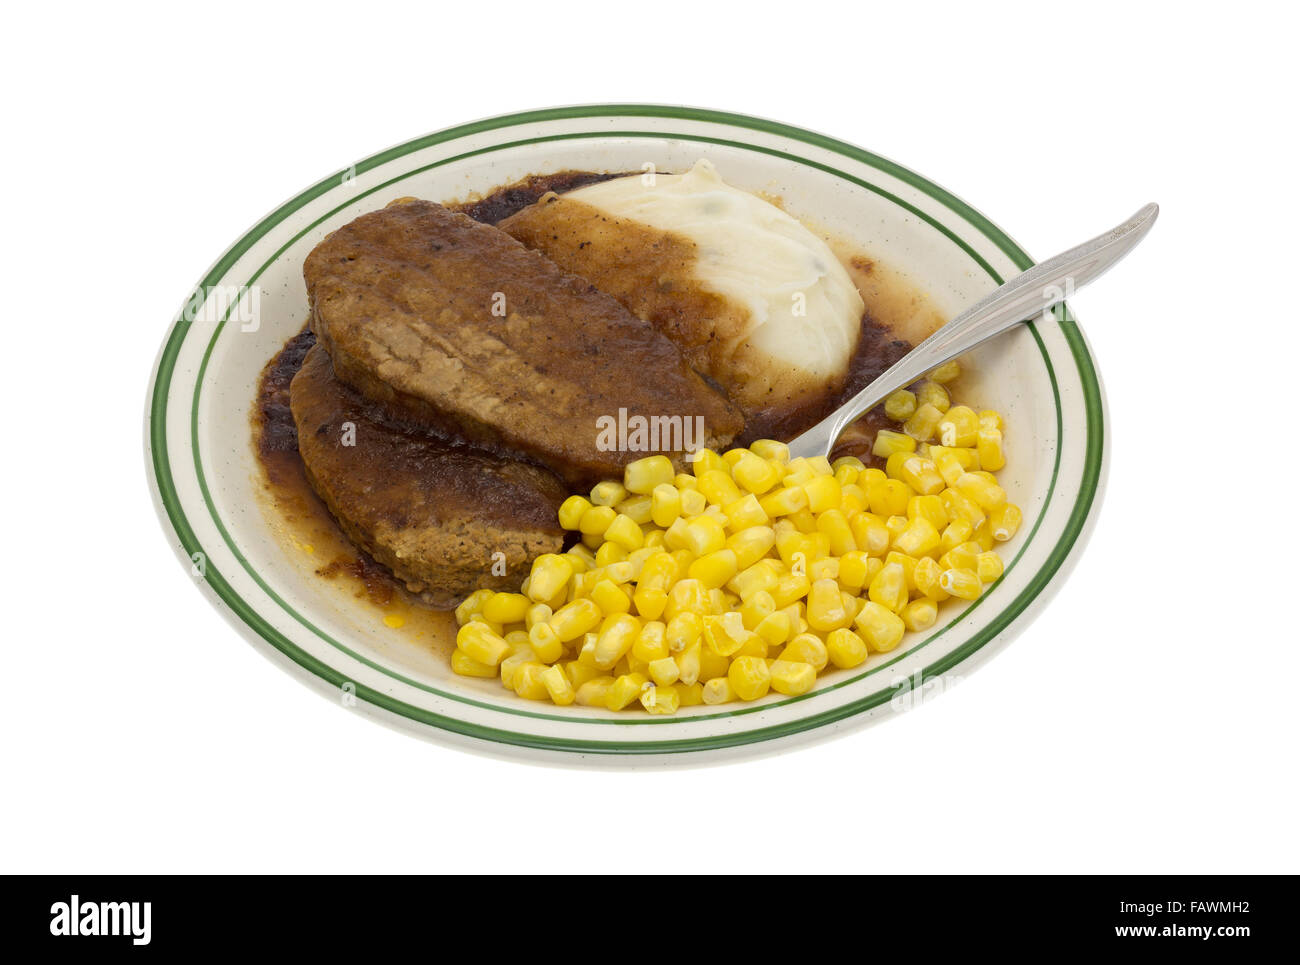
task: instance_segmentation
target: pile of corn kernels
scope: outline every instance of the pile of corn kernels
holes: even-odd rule
[[[828,668],[852,668],[935,624],[944,600],[975,600],[1004,570],[995,546],[1014,537],[1023,517],[992,474],[1004,466],[1002,416],[952,404],[945,386],[960,372],[951,362],[914,388],[893,393],[883,406],[902,431],[879,430],[872,451],[884,470],[851,458],[791,458],[785,444],[765,439],[727,452],[699,451],[689,473],[678,473],[665,455],[629,463],[623,481],[600,482],[588,496],[573,495],[559,508],[560,525],[582,536],[569,551],[537,557],[519,593],[477,590],[456,609],[459,630],[451,667],[460,675],[493,678],[523,698],[620,710],[639,707],[652,714],[674,714],[680,707],[757,700],[772,691],[788,695],[806,694]]]

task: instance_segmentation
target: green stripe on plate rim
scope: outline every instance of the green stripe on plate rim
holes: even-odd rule
[[[890,686],[844,706],[789,722],[734,734],[644,742],[601,741],[521,733],[475,724],[416,707],[353,680],[301,648],[273,627],[209,563],[204,580],[233,613],[267,642],[308,671],[335,686],[352,683],[359,698],[400,716],[465,736],[526,747],[569,752],[647,754],[719,749],[787,736],[860,714],[890,700],[900,687]],[[855,146],[785,124],[724,112],[653,105],[598,105],[526,112],[482,120],[418,138],[358,162],[354,169],[359,174],[416,151],[471,134],[540,121],[607,116],[640,116],[711,122],[776,134],[855,159],[905,182],[956,213],[982,233],[1023,270],[1033,261],[989,220],[956,197],[909,170]],[[1083,385],[1087,430],[1081,489],[1061,538],[1030,582],[1012,603],[969,641],[921,671],[921,682],[952,668],[1001,634],[1046,586],[1068,556],[1089,515],[1100,479],[1103,444],[1101,394],[1091,357],[1074,320],[1063,311],[1057,317]],[[764,711],[853,684],[920,650],[957,623],[982,602],[983,597],[926,640],[879,667],[804,696],[725,713],[669,720],[593,720],[517,710],[453,695],[403,677],[350,651],[294,611],[257,575],[234,544],[213,506],[198,454],[192,440],[196,470],[204,499],[222,537],[251,578],[298,622],[352,658],[405,683],[441,697],[497,712],[556,721],[623,725],[682,724]],[[280,248],[247,282],[250,286],[270,264],[314,226],[368,194],[439,165],[522,144],[585,137],[670,137],[711,142],[769,154],[822,170],[884,196],[930,224],[963,249],[996,282],[1003,280],[993,268],[950,229],[883,189],[818,162],[765,147],[698,135],[637,131],[597,131],[553,135],[496,145],[435,162],[378,185],[323,216]],[[177,357],[190,326],[178,315],[159,361],[150,407],[149,435],[153,471],[164,510],[187,554],[202,549],[181,507],[170,470],[165,431],[168,392]],[[261,220],[223,255],[197,286],[206,288],[221,278],[258,240],[292,213],[340,184],[337,174],[318,182]],[[222,319],[209,342],[197,377],[191,417],[191,435],[197,432],[197,405],[208,358],[225,324]],[[1059,446],[1046,501],[1020,552],[1006,570],[1010,572],[1038,531],[1055,487],[1060,459]],[[1058,386],[1042,338],[1031,323],[1030,329],[1047,366],[1056,402],[1058,440],[1063,426]]]

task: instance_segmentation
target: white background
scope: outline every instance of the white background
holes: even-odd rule
[[[1282,5],[1047,5],[799,3],[701,4],[401,4],[163,6],[15,7],[6,14],[3,259],[8,318],[0,365],[3,398],[4,678],[0,696],[0,871],[603,871],[614,854],[681,871],[1296,871],[1297,524],[1295,272],[1297,244],[1295,23]],[[165,543],[148,496],[140,438],[149,367],[181,299],[213,259],[259,217],[312,181],[397,141],[486,115],[574,102],[676,102],[772,117],[855,142],[922,172],[987,213],[1038,258],[1067,248],[1156,199],[1163,216],[1139,251],[1075,301],[1109,391],[1112,468],[1100,524],[1077,570],[1045,613],[1001,655],[940,700],[840,740],[746,764],[650,773],[588,772],[506,763],[414,740],[364,720],[293,681],[242,640],[201,597]]]

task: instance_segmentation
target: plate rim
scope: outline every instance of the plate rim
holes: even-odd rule
[[[896,689],[890,686],[824,712],[745,731],[639,743],[626,740],[607,741],[514,732],[448,716],[371,689],[309,653],[267,623],[259,611],[213,569],[201,581],[233,622],[332,688],[352,682],[357,699],[410,720],[462,736],[526,748],[587,754],[667,755],[760,745],[860,716],[890,700]],[[984,215],[940,186],[897,163],[838,139],[780,122],[704,108],[635,104],[596,104],[542,109],[499,115],[433,132],[385,149],[344,170],[357,174],[434,145],[474,134],[537,122],[617,116],[665,118],[710,123],[779,135],[859,161],[907,184],[956,214],[983,235],[1022,270],[1033,263],[1026,253]],[[1105,395],[1086,340],[1066,307],[1057,312],[1058,323],[1077,368],[1083,395],[1085,450],[1078,494],[1055,544],[1015,598],[967,642],[922,668],[920,682],[970,662],[974,654],[1022,629],[1029,612],[1047,599],[1054,576],[1076,558],[1096,514],[1106,470]],[[182,559],[189,563],[189,551],[203,552],[190,527],[170,470],[165,423],[172,370],[164,365],[173,344],[177,350],[185,334],[183,313],[179,313],[158,351],[146,400],[145,437],[149,481],[159,515]],[[273,210],[237,239],[207,271],[195,289],[220,279],[259,239],[300,208],[339,185],[337,173],[317,182]],[[935,225],[969,254],[995,281],[1001,274],[944,226]],[[1051,361],[1032,322],[1030,327],[1051,373]],[[891,194],[891,199],[934,224],[933,219]],[[627,131],[592,132],[589,136],[619,136]],[[794,158],[810,167],[827,167],[805,158]],[[1064,415],[1057,391],[1057,427]],[[648,131],[646,136],[671,137],[670,132]],[[859,681],[865,674],[837,684],[837,688]],[[555,716],[520,712],[518,716],[551,718]],[[201,371],[195,386],[196,401],[202,385]],[[1059,451],[1053,473],[1053,486],[1059,469]],[[757,145],[737,143],[738,147],[763,150]],[[971,608],[966,608],[951,623],[959,622]],[[934,636],[905,652],[914,653]]]

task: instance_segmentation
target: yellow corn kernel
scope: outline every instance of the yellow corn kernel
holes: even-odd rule
[[[538,663],[530,645],[524,644],[513,648],[510,655],[502,660],[499,667],[500,678],[502,686],[507,689],[514,689],[514,677],[520,668],[529,663]]]
[[[630,462],[624,468],[623,487],[629,492],[637,494],[650,494],[658,485],[671,483],[675,474],[675,470],[670,459],[663,455],[654,455]]]
[[[938,531],[942,531],[949,523],[949,518],[941,497],[937,495],[918,495],[909,500],[907,515],[909,519],[924,518]]]
[[[985,522],[975,529],[971,537],[971,541],[975,542],[980,548],[982,552],[992,551],[996,542],[989,522],[986,518]]]
[[[692,456],[688,455],[687,459],[691,462],[693,475],[697,480],[707,472],[717,470],[728,470],[727,464],[717,452],[709,449],[699,449],[694,452]]]
[[[779,655],[780,660],[805,663],[811,666],[818,672],[825,668],[828,660],[828,645],[813,633],[798,633],[785,647]],[[841,630],[837,629],[832,631],[828,640]]]
[[[707,589],[697,580],[688,578],[677,581],[669,592],[667,605],[663,615],[670,621],[683,612],[692,612],[703,617],[709,610]]]
[[[886,459],[896,453],[903,452],[911,453],[916,451],[917,440],[910,435],[882,429],[877,432],[871,453],[876,457]]]
[[[1019,507],[1009,503],[1005,503],[992,511],[989,518],[990,529],[994,539],[1001,542],[1007,541],[1014,537],[1022,522],[1022,513]]]
[[[962,599],[971,600],[977,599],[982,591],[982,586],[977,572],[973,569],[963,568],[946,569],[940,577],[940,585],[948,594]]]
[[[481,613],[483,605],[495,592],[490,589],[484,588],[473,592],[455,608],[455,615],[459,626],[468,623],[473,616]]]
[[[642,691],[648,684],[648,679],[642,673],[628,673],[619,676],[609,688],[605,696],[605,706],[612,711],[621,710],[639,698]]]
[[[811,690],[816,680],[816,672],[813,667],[805,663],[777,659],[769,666],[770,684],[772,689],[782,694],[794,696],[801,695]]]
[[[636,567],[630,558],[604,564],[601,570],[601,577],[621,586],[631,582],[636,576]]]
[[[613,667],[626,655],[630,652],[641,630],[641,624],[637,619],[624,613],[610,615],[603,623],[598,637],[593,657],[596,666],[601,669],[608,669]]]
[[[868,646],[858,634],[847,628],[833,630],[829,635],[825,647],[826,653],[830,662],[840,669],[848,669],[859,665],[865,661],[868,655]]]
[[[699,678],[702,662],[702,653],[703,647],[698,639],[676,655],[676,660],[678,667],[679,680],[686,685],[695,683]]]
[[[680,700],[677,690],[669,684],[652,686],[643,690],[639,699],[642,706],[648,713],[660,715],[670,715],[676,713],[680,705]]]
[[[978,415],[981,428],[990,429],[996,429],[1000,431],[1005,431],[1005,426],[1003,418],[999,412],[995,410],[981,410]]]
[[[591,589],[589,596],[590,600],[596,604],[605,615],[616,614],[624,614],[630,611],[632,602],[627,592],[618,584],[607,578],[600,578]]]
[[[901,616],[905,626],[909,631],[921,632],[929,628],[937,621],[938,607],[936,602],[927,598],[920,598],[909,603],[903,610]]]
[[[671,653],[681,653],[697,641],[703,632],[704,626],[702,615],[691,611],[683,611],[670,618],[666,626],[665,635]]]
[[[926,405],[931,405],[941,413],[946,413],[950,407],[951,403],[949,394],[944,386],[934,381],[928,381],[920,384],[917,388],[916,393],[919,407]]]
[[[972,540],[958,545],[940,557],[940,564],[946,568],[963,568],[973,570],[977,569],[979,553],[983,551],[981,545]]]
[[[807,595],[811,585],[806,575],[791,572],[784,574],[779,578],[776,586],[770,591],[777,608],[781,609],[801,599]]]
[[[591,491],[589,499],[595,507],[612,507],[627,498],[629,494],[627,489],[619,482],[611,480],[606,480],[596,485]]]
[[[535,624],[547,622],[553,614],[553,610],[549,605],[542,603],[537,603],[530,606],[525,615],[524,624],[526,630],[530,630]]]
[[[894,549],[913,558],[924,556],[940,546],[941,536],[929,519],[919,516],[910,520],[905,528],[893,542]]]
[[[971,467],[964,465],[960,457],[955,454],[964,450],[959,450],[936,446],[931,446],[929,450],[930,457],[946,484],[950,486],[954,484],[957,478]]]
[[[906,435],[919,442],[928,442],[933,438],[943,414],[941,410],[929,402],[919,405],[914,413],[903,425],[903,430]]]
[[[939,549],[942,553],[946,553],[963,543],[971,540],[975,527],[967,520],[959,517],[947,525],[942,532]]]
[[[988,584],[996,581],[1003,574],[1003,563],[1000,556],[994,552],[983,552],[978,555],[976,572],[982,583]]]
[[[594,553],[588,548],[578,543],[565,552],[564,557],[575,573],[583,572],[595,565]]]
[[[887,417],[896,422],[903,422],[910,418],[915,411],[917,404],[917,399],[915,394],[905,389],[900,389],[889,395],[884,402],[884,410]]]
[[[867,509],[867,499],[865,490],[855,482],[841,485],[842,494],[840,511],[847,517]]]
[[[605,570],[613,564],[625,561],[630,552],[623,546],[615,542],[604,542],[597,550],[595,554],[596,567]],[[594,585],[596,575],[592,574],[593,578],[590,585]],[[617,520],[611,525],[611,529],[618,525]]]
[[[651,495],[652,510],[651,517],[655,525],[665,529],[673,524],[682,513],[682,493],[672,484],[662,484],[655,487]]]
[[[528,632],[528,641],[539,661],[548,664],[555,663],[563,654],[563,644],[558,635],[548,622],[542,622],[534,625]]]
[[[737,611],[705,618],[703,636],[707,649],[720,656],[731,656],[740,650],[750,633],[743,625],[743,619]]]
[[[720,587],[737,575],[738,568],[736,554],[732,550],[724,548],[700,557],[691,564],[688,570],[688,577],[699,581],[708,589]]]
[[[726,535],[722,526],[710,516],[698,516],[686,524],[682,534],[685,546],[698,557],[724,549],[726,542]]]
[[[750,527],[770,524],[770,519],[754,494],[751,493],[722,508],[728,521],[727,526],[733,533],[738,532]]]
[[[748,629],[755,629],[760,622],[773,612],[775,612],[775,602],[769,593],[764,590],[758,590],[744,597],[739,609],[743,624]],[[730,590],[733,584],[728,584]],[[775,582],[775,573],[772,578]]]
[[[862,639],[876,652],[887,652],[897,646],[905,633],[905,626],[902,620],[893,610],[873,601],[868,601],[856,617],[855,624]]]
[[[1002,469],[1006,465],[1002,433],[998,428],[980,428],[977,434],[977,450],[981,468],[990,471],[996,471]]]
[[[986,520],[986,514],[975,502],[954,488],[948,488],[941,493],[940,497],[951,520],[963,519],[970,523],[973,528],[977,528]]]
[[[586,536],[596,536],[601,537],[613,522],[617,515],[616,510],[610,505],[594,505],[584,512],[579,523],[579,530]]]
[[[811,534],[816,532],[816,515],[807,508],[805,508],[789,515],[785,519],[799,531],[804,534]]]
[[[728,589],[737,594],[742,600],[747,602],[759,594],[768,594],[776,587],[779,576],[779,567],[771,560],[760,560],[749,567],[735,574],[727,584]]]
[[[771,518],[787,516],[807,507],[808,503],[808,494],[801,486],[793,486],[776,490],[761,498],[760,505],[766,514]]]
[[[902,565],[898,563],[887,563],[871,582],[868,589],[869,600],[895,613],[901,610],[908,600],[908,595],[905,572]]]
[[[540,675],[542,682],[554,704],[561,706],[567,706],[573,703],[576,698],[576,691],[571,681],[559,665],[546,668]]]
[[[917,493],[923,495],[935,495],[942,492],[946,486],[942,476],[932,461],[917,454],[898,453],[888,459],[886,470],[891,477],[903,481]]]
[[[871,513],[881,517],[905,515],[908,503],[916,493],[908,484],[898,479],[873,480],[867,487],[868,507]]]
[[[548,622],[563,643],[579,638],[599,625],[604,617],[601,607],[590,599],[582,598],[570,602],[557,610]]]
[[[638,578],[638,587],[666,591],[671,587],[676,580],[678,575],[677,561],[672,554],[665,552],[659,552],[646,559]]]
[[[652,496],[648,494],[632,496],[618,504],[615,508],[618,512],[631,518],[639,527],[651,524],[653,520],[652,505]]]
[[[466,624],[459,629],[456,640],[457,647],[476,662],[496,667],[510,653],[510,648],[506,641],[485,624],[473,621]]]
[[[588,681],[602,675],[600,671],[593,666],[583,663],[578,660],[571,660],[556,665],[561,667],[575,689],[579,688]]]
[[[1007,503],[1006,492],[991,478],[974,472],[968,472],[961,475],[953,486],[957,491],[971,500],[986,512],[990,512]]]
[[[740,656],[733,660],[728,672],[728,679],[736,696],[743,700],[749,701],[759,699],[768,692],[771,682],[771,678],[767,662],[762,658],[751,656]]]
[[[640,548],[643,543],[643,535],[640,525],[628,515],[619,513],[603,535],[606,541],[616,544],[629,552]]]
[[[771,613],[762,618],[753,629],[756,634],[771,646],[776,646],[790,638],[791,627],[789,614],[782,609]]]
[[[912,579],[917,591],[926,598],[936,602],[942,602],[948,598],[948,593],[942,588],[940,581],[943,570],[939,563],[929,556],[917,560],[913,570]]]
[[[709,503],[720,506],[725,505],[740,498],[742,494],[727,468],[709,470],[702,475],[697,474],[697,483],[698,491],[704,495]]]
[[[703,704],[703,685],[697,682],[690,685],[676,684],[674,688],[679,698],[679,708],[684,707],[697,706]]]
[[[727,539],[726,548],[732,550],[736,555],[738,567],[742,570],[747,569],[765,556],[774,544],[776,535],[772,526],[752,526],[735,533]]]
[[[666,635],[666,624],[657,620],[651,620],[643,624],[632,647],[632,654],[639,659],[647,663],[669,656],[670,652]]]
[[[836,459],[834,477],[842,488],[856,484],[861,472],[862,467],[860,461],[854,458],[853,461],[856,465],[846,462],[847,457]]]
[[[818,558],[807,564],[807,574],[810,581],[815,582],[819,580],[837,580],[839,575],[840,559],[833,556],[828,556],[823,558]]]
[[[849,618],[842,603],[840,589],[835,579],[820,579],[813,582],[809,591],[807,606],[807,621],[814,630],[827,631],[845,625]]]
[[[869,556],[881,556],[887,551],[891,537],[881,518],[873,513],[859,512],[849,517],[849,523],[857,548]]]
[[[844,513],[838,508],[831,508],[820,513],[816,520],[816,526],[818,531],[827,535],[830,545],[830,552],[836,556],[841,556],[858,548],[853,531]]]
[[[579,705],[603,707],[607,705],[607,697],[615,682],[615,678],[611,676],[598,676],[588,680],[577,687],[575,699]]]
[[[558,519],[561,526],[567,530],[577,530],[584,515],[592,506],[591,502],[581,495],[572,495],[563,502],[558,512]]]
[[[731,468],[732,475],[736,483],[752,494],[763,494],[777,484],[782,474],[781,470],[766,459],[747,450],[740,450],[741,454]]]
[[[700,646],[699,651],[699,668],[696,682],[704,682],[719,677],[725,677],[730,664],[730,658],[713,652],[708,646]]]
[[[755,633],[747,631],[745,640],[739,649],[733,657],[744,656],[750,656],[764,658],[768,658],[769,646],[766,640]]]
[[[738,699],[728,677],[717,677],[704,682],[701,693],[702,702],[707,705],[718,705]]]
[[[753,442],[750,446],[750,450],[755,454],[765,459],[773,461],[783,465],[789,463],[790,453],[788,445],[780,441],[769,439],[760,439]]]
[[[666,656],[650,661],[648,665],[648,674],[657,686],[667,686],[676,682],[680,678],[679,670],[676,660],[670,656]]]
[[[947,383],[955,380],[961,375],[961,368],[958,361],[954,359],[941,365],[928,374],[927,378],[932,382],[939,383]]]
[[[965,448],[975,446],[979,429],[978,416],[974,410],[964,405],[957,405],[949,408],[940,421],[938,427],[938,438],[943,447],[956,447]]]
[[[650,528],[645,534],[643,548],[662,548],[664,543],[664,531],[656,528]]]
[[[869,556],[865,551],[853,550],[840,557],[837,579],[841,589],[857,592],[866,584]]]
[[[808,510],[815,514],[839,508],[842,493],[840,484],[836,480],[833,475],[817,475],[803,487],[808,496]]]
[[[703,513],[707,507],[708,503],[704,495],[696,489],[679,490],[682,516],[687,518],[697,516]],[[681,524],[685,526],[685,519]]]
[[[523,622],[531,602],[524,594],[499,592],[494,594],[483,603],[482,614],[488,621],[505,624]]]
[[[478,661],[458,647],[453,650],[451,657],[451,667],[456,674],[464,676],[487,678],[495,678],[498,672],[497,668],[491,664]]]
[[[536,662],[530,661],[524,663],[517,668],[513,676],[511,686],[517,695],[526,699],[535,700],[547,700],[550,696],[543,675],[548,668],[543,664]]]

